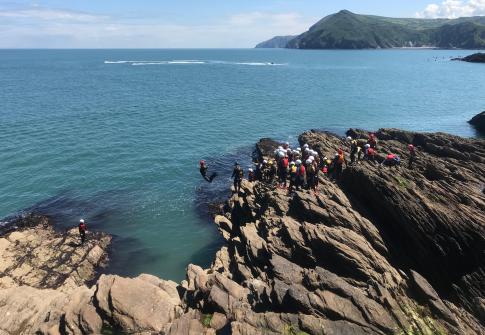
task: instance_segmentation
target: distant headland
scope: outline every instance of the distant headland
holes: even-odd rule
[[[346,10],[341,11],[325,17],[312,26],[308,31],[296,36],[278,36],[258,44],[255,48],[324,49],[377,49],[415,47],[424,47],[450,49],[485,49],[485,16],[465,17],[454,19],[437,19],[395,18],[356,14]]]

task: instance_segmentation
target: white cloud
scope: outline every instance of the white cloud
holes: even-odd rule
[[[106,16],[97,15],[74,11],[57,9],[53,9],[40,7],[33,7],[28,9],[6,10],[0,10],[0,18],[20,19],[49,20],[61,21],[80,22],[91,22],[103,20],[109,18]]]
[[[132,18],[128,20],[87,13],[64,10],[33,7],[21,10],[0,11],[0,48],[32,47],[77,48],[145,48],[220,47],[252,47],[256,44],[275,35],[297,34],[306,30],[315,20],[314,18],[305,18],[296,13],[277,13],[255,12],[237,14],[209,24],[173,24],[162,19],[148,23],[142,19],[138,20]]]
[[[429,4],[423,11],[416,13],[417,17],[426,18],[454,18],[472,16],[476,16],[485,15],[485,0],[469,0],[465,1],[459,0],[446,0],[439,4]]]

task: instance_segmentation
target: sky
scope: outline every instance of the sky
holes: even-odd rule
[[[140,0],[132,1],[118,0],[0,0],[0,48],[247,48],[276,35],[293,35],[302,33],[324,16],[346,9],[356,13],[400,17],[436,18],[441,17],[453,18],[462,16],[485,15],[485,0],[444,0],[439,1],[427,0],[345,0],[334,1],[314,0]]]

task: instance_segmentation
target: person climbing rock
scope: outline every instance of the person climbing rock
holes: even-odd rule
[[[84,219],[81,219],[78,226],[79,234],[80,234],[81,244],[84,244],[86,237],[87,226],[86,225]]]
[[[235,179],[234,180],[234,185],[235,193],[240,193],[242,178],[243,180],[244,172],[243,170],[237,161],[236,163],[235,161],[234,168],[231,178]]]
[[[413,168],[413,165],[416,159],[416,154],[414,145],[410,144],[409,145],[408,147],[409,153],[408,168],[411,169]]]
[[[202,176],[207,182],[211,183],[213,180],[217,175],[218,174],[214,172],[210,177],[207,175],[208,167],[204,159],[199,162],[200,168],[201,169],[199,169]]]
[[[397,168],[400,164],[400,160],[399,156],[391,153],[389,153],[381,164],[382,165],[390,167],[395,167]]]

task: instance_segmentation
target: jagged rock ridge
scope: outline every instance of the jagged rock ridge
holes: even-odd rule
[[[188,265],[187,279],[178,285],[147,275],[132,279],[103,275],[92,288],[83,287],[57,298],[53,292],[47,305],[36,300],[28,302],[31,312],[24,317],[22,325],[35,323],[42,333],[65,333],[72,334],[95,333],[107,327],[131,333],[194,334],[483,334],[485,323],[484,253],[485,243],[485,141],[460,138],[445,134],[422,134],[389,129],[377,132],[380,162],[388,151],[398,154],[405,160],[407,144],[412,143],[417,147],[418,157],[415,169],[380,167],[372,162],[362,162],[345,170],[341,183],[322,176],[318,196],[304,190],[290,194],[265,183],[243,183],[243,192],[232,196],[225,206],[224,214],[216,217],[215,221],[227,243],[218,251],[211,268],[203,269],[195,265]],[[333,134],[311,131],[301,135],[299,140],[325,155],[332,155],[338,148],[347,146],[346,142]],[[13,301],[18,304],[20,292],[0,291],[0,328],[8,332],[29,333],[20,327],[15,328],[4,312]],[[257,145],[260,156],[271,155],[277,142],[266,140]],[[366,137],[364,131],[350,130],[349,136]],[[28,294],[45,295],[45,289]],[[45,322],[47,311],[51,317]]]

